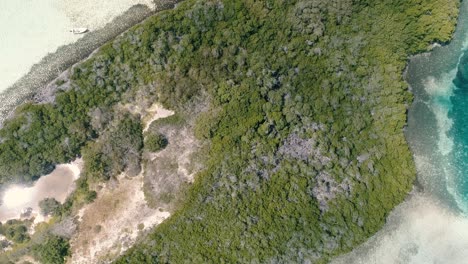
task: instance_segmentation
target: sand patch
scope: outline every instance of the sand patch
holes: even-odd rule
[[[171,116],[175,114],[175,112],[170,110],[165,109],[160,105],[156,103],[146,110],[146,115],[143,116],[142,119],[144,126],[143,132],[146,132],[153,121]]]
[[[132,104],[120,105],[119,107],[126,110],[135,115],[140,115],[143,126],[143,132],[146,132],[149,128],[152,122],[156,120],[164,118],[169,117],[175,114],[175,112],[164,108],[160,104],[156,103],[152,104],[151,106],[146,108],[143,102],[141,106],[137,104]]]
[[[93,203],[86,206],[79,212],[79,222],[78,231],[71,241],[72,251],[71,263],[106,263],[122,253],[135,243],[140,233],[145,231],[158,224],[170,216],[170,213],[157,209],[150,208],[147,204],[142,190],[143,184],[143,178],[142,173],[136,177],[128,178],[123,175],[119,177],[118,182],[107,182],[98,193],[98,197]]]
[[[98,29],[107,23],[111,22],[113,18],[123,13],[134,5],[140,4],[148,6],[152,11],[156,7],[152,0],[120,0],[106,1],[84,0],[62,0],[58,1],[56,0],[55,3],[56,8],[63,12],[75,27],[86,27],[92,30]]]
[[[3,222],[10,219],[17,219],[21,218],[21,214],[27,212],[26,208],[31,208],[26,216],[27,217],[36,216],[35,222],[40,222],[46,220],[40,213],[38,202],[46,198],[54,198],[59,202],[63,203],[69,195],[75,188],[75,180],[79,178],[82,166],[82,159],[78,159],[68,164],[57,165],[54,171],[49,174],[42,177],[30,187],[17,185],[10,186],[3,194],[2,199],[3,203],[0,207],[0,221]]]

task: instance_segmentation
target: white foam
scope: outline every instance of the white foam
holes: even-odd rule
[[[453,83],[453,79],[455,79],[460,60],[464,54],[462,53],[459,58],[456,68],[442,75],[441,78],[436,80],[433,76],[429,76],[424,82],[424,86],[425,90],[431,98],[428,104],[429,107],[436,117],[439,137],[439,141],[437,143],[439,151],[444,157],[443,168],[446,189],[455,201],[458,207],[464,214],[468,214],[468,204],[458,191],[459,177],[466,172],[458,171],[459,169],[456,165],[451,163],[450,161],[456,153],[453,152],[454,140],[447,135],[453,125],[453,121],[449,118],[448,113],[452,110],[453,106],[450,99],[454,94],[454,90],[458,89]],[[434,177],[432,173],[423,172],[420,170],[420,178],[427,178]],[[418,167],[418,161],[416,158],[416,164]]]
[[[456,75],[457,67],[437,78],[430,76],[423,81],[425,92],[431,97],[426,103],[428,107],[435,117],[438,131],[434,131],[438,136],[437,149],[439,153],[418,153],[416,149],[415,160],[419,182],[424,186],[426,193],[414,193],[409,199],[396,208],[390,215],[383,229],[362,245],[350,253],[339,258],[331,263],[336,264],[425,264],[430,263],[439,264],[451,264],[468,263],[468,219],[461,212],[452,212],[446,204],[441,204],[439,199],[428,193],[434,190],[440,189],[440,184],[445,181],[445,187],[457,202],[461,210],[468,209],[460,199],[456,186],[457,167],[450,163],[453,154],[454,140],[448,135],[453,123],[448,114],[452,107],[451,98],[456,87],[452,82]],[[443,164],[441,168],[436,164]]]
[[[462,46],[460,50],[462,50],[462,51],[467,49],[468,47],[468,38],[466,38],[463,42]]]
[[[468,201],[466,200],[466,196],[464,196],[464,191],[466,192],[466,190],[461,190],[466,185],[467,177],[467,173],[463,165],[460,169],[458,166],[454,165],[447,161],[447,164],[444,170],[446,182],[446,188],[448,192],[451,196],[455,202],[457,206],[466,217],[468,217]],[[460,153],[453,153],[452,159],[456,156]],[[455,159],[460,161],[460,158]]]
[[[437,121],[437,125],[439,134],[438,149],[442,155],[447,155],[453,150],[454,142],[448,135],[448,134],[454,122],[449,118],[448,113],[452,108],[452,104],[450,98],[453,94],[455,87],[452,82],[452,81],[456,75],[457,70],[456,68],[442,75],[440,79],[430,76],[424,81],[424,86],[425,90],[431,99],[428,103],[429,107],[434,114]]]

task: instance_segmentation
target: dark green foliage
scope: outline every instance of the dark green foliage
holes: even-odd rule
[[[81,177],[76,182],[76,189],[60,208],[58,215],[67,216],[75,209],[79,209],[83,205],[92,202],[98,196],[95,191],[90,189],[90,184],[108,180],[123,172],[130,176],[135,176],[141,171],[141,155],[143,147],[143,140],[142,127],[138,116],[131,115],[127,112],[116,111],[112,116],[112,120],[107,124],[97,140],[89,141],[81,152],[83,156],[84,166]]]
[[[211,148],[204,172],[199,174],[183,208],[155,230],[146,242],[131,250],[117,263],[138,263],[147,257],[156,262],[181,262],[200,263],[223,262],[301,262],[307,259],[320,264],[337,254],[348,251],[374,233],[382,226],[389,211],[404,199],[415,177],[415,170],[402,130],[406,120],[405,111],[412,98],[401,75],[408,55],[423,50],[434,40],[448,41],[453,30],[457,12],[457,1],[385,1],[238,1],[186,1],[177,9],[150,20],[130,34],[141,40],[132,50],[140,56],[149,56],[148,64],[141,64],[156,70],[155,82],[161,86],[160,99],[165,105],[176,108],[202,87],[211,97],[210,109],[200,116],[195,128],[197,136],[211,141]],[[427,30],[428,13],[432,26]]]
[[[61,237],[53,235],[48,235],[43,243],[39,244],[35,244],[33,247],[33,253],[37,260],[38,260],[42,263],[53,264],[60,264],[65,263],[65,259],[70,253],[70,247],[69,242],[65,239]]]
[[[140,170],[141,152],[143,145],[142,127],[138,117],[133,116],[127,113],[125,113],[120,116],[115,117],[115,119],[102,134],[97,141],[89,142],[87,146],[82,150],[85,165],[83,173],[87,179],[96,182],[107,180],[111,177],[119,174],[125,171],[130,175],[134,175],[138,174]]]
[[[163,135],[158,133],[159,134],[150,134],[146,136],[145,142],[144,144],[146,149],[151,152],[155,152],[159,151],[163,149],[167,146],[168,142],[167,138]]]
[[[55,215],[59,213],[61,208],[61,205],[56,199],[52,198],[45,198],[39,202],[39,206],[43,215]]]
[[[17,109],[15,118],[5,121],[0,132],[0,184],[9,181],[30,181],[53,170],[55,164],[68,162],[80,155],[80,150],[88,141],[97,137],[98,133],[93,126],[96,121],[92,119],[97,111],[105,113],[112,112],[112,107],[118,102],[122,100],[122,96],[132,85],[143,84],[143,78],[130,70],[136,65],[130,65],[120,58],[116,58],[116,51],[109,44],[102,47],[98,55],[77,66],[71,76],[70,90],[58,92],[54,104],[25,104]],[[104,118],[99,125],[105,127],[107,120]]]
[[[23,243],[29,241],[30,238],[28,232],[28,228],[31,224],[31,221],[12,220],[8,220],[5,224],[0,223],[0,234],[4,236],[9,240],[13,241],[15,243]]]

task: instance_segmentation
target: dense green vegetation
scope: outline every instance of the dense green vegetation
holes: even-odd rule
[[[35,245],[32,250],[34,255],[41,263],[54,264],[60,264],[65,263],[65,259],[69,254],[70,247],[69,242],[65,239],[59,236],[51,235],[45,239],[44,243]]]
[[[57,222],[58,218],[54,217],[47,223],[43,222],[35,225],[33,234],[26,233],[31,230],[34,219],[22,220],[10,220],[3,224],[3,228],[0,225],[0,229],[5,230],[21,226],[21,231],[28,238],[20,242],[21,241],[13,241],[14,243],[10,245],[11,249],[0,254],[0,263],[10,264],[17,263],[23,263],[21,260],[25,255],[32,256],[40,263],[49,264],[60,264],[65,262],[65,258],[69,255],[70,251],[69,238],[69,234],[66,226],[70,224],[71,219],[62,226]],[[7,241],[1,241],[2,243]]]
[[[87,179],[95,181],[104,181],[125,171],[131,176],[137,175],[140,171],[141,155],[141,151],[143,147],[143,137],[141,124],[139,118],[126,113],[122,116],[117,116],[100,137],[98,141],[91,142],[82,150],[84,161],[84,169],[83,173]]]
[[[120,68],[126,69],[127,65],[122,65],[110,44],[101,48],[102,53],[76,67],[71,77],[70,91],[58,91],[54,104],[36,104],[30,103],[23,105],[17,109],[15,118],[6,121],[0,131],[0,183],[15,181],[30,181],[51,171],[55,164],[68,162],[80,155],[81,148],[90,140],[98,137],[98,130],[105,128],[113,112],[112,106],[122,100],[121,96],[133,84],[138,84],[137,75],[132,72],[125,74]]]
[[[167,138],[163,135],[158,133],[159,134],[151,134],[147,135],[146,139],[144,144],[147,150],[151,152],[156,152],[163,149],[167,146],[168,142]]]
[[[29,228],[32,223],[32,221],[11,220],[7,220],[3,225],[0,221],[0,234],[4,236],[9,240],[15,243],[23,243],[29,241],[30,237],[28,233]]]
[[[189,1],[173,12],[168,12],[136,29],[134,34],[140,39],[138,53],[150,57],[148,65],[156,68],[156,83],[162,87],[160,100],[168,106],[178,105],[179,98],[190,98],[197,87],[203,87],[211,97],[211,109],[200,116],[196,129],[197,135],[211,141],[211,148],[205,171],[199,175],[183,209],[156,229],[146,242],[129,251],[118,263],[187,262],[300,262],[308,259],[314,262],[325,262],[332,256],[350,249],[367,238],[381,227],[388,212],[406,196],[416,173],[402,131],[406,121],[405,112],[411,97],[401,76],[409,54],[424,50],[432,40],[448,41],[453,30],[457,11],[457,1],[407,1]]]
[[[45,198],[39,202],[39,206],[42,214],[46,216],[51,216],[59,214],[61,207],[61,205],[56,199],[52,198]]]
[[[394,0],[372,1],[331,0],[256,1],[252,0],[212,1],[188,0],[175,9],[151,18],[105,46],[93,57],[75,67],[69,80],[61,85],[71,88],[57,93],[55,104],[26,104],[17,111],[16,117],[6,122],[0,132],[0,182],[33,179],[51,170],[55,164],[84,155],[86,175],[78,182],[78,190],[64,207],[67,213],[74,201],[89,202],[96,196],[87,186],[94,181],[105,180],[125,170],[137,171],[143,145],[141,126],[135,117],[119,107],[118,102],[160,101],[165,107],[190,115],[186,107],[195,97],[206,96],[210,100],[208,109],[197,118],[195,133],[199,138],[211,142],[204,172],[199,173],[181,209],[157,228],[146,240],[116,262],[123,263],[301,262],[307,260],[322,263],[362,242],[382,226],[389,211],[404,199],[415,177],[414,165],[403,135],[406,108],[411,99],[402,75],[408,55],[424,50],[434,40],[448,41],[454,28],[458,4],[457,0]],[[61,256],[67,247],[62,242],[52,241],[49,245],[57,245],[58,252],[50,252],[51,256]]]

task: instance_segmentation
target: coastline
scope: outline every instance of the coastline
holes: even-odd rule
[[[426,150],[437,146],[421,147],[423,145],[427,145],[427,141],[418,142],[417,138],[428,136],[420,134],[421,130],[429,130],[424,126],[418,126],[417,118],[429,123],[433,120],[418,116],[417,104],[431,104],[427,94],[422,94],[420,83],[428,73],[439,79],[441,74],[437,69],[443,65],[455,62],[457,55],[449,52],[450,56],[444,56],[439,60],[430,59],[436,54],[441,53],[446,49],[457,50],[451,46],[466,46],[459,35],[467,32],[467,23],[462,21],[462,9],[466,10],[467,5],[462,3],[458,9],[458,20],[448,42],[434,42],[428,46],[427,50],[409,56],[402,75],[412,95],[412,102],[408,106],[406,115],[407,119],[404,132],[406,141],[411,151],[413,160],[417,168],[417,176],[413,184],[412,189],[401,203],[391,210],[383,227],[366,241],[349,252],[334,259],[331,264],[354,263],[358,264],[377,263],[410,263],[414,264],[438,262],[445,263],[460,263],[467,257],[462,248],[466,245],[466,232],[458,232],[465,229],[468,224],[443,194],[444,185],[435,184],[428,179],[438,165],[427,162],[438,162],[426,157],[419,156]],[[423,73],[416,71],[417,66],[425,68]],[[433,243],[435,237],[438,243]]]
[[[4,120],[12,117],[17,106],[29,101],[37,101],[37,99],[47,99],[39,95],[51,95],[51,91],[47,91],[53,83],[75,65],[86,60],[99,50],[101,46],[127,31],[133,27],[143,22],[148,18],[162,11],[173,8],[180,0],[154,0],[155,9],[153,10],[146,6],[138,4],[131,7],[131,8],[115,18],[101,29],[90,32],[74,43],[61,46],[53,53],[48,54],[37,63],[32,66],[28,73],[21,78],[8,88],[0,93],[0,129]]]
[[[52,88],[52,87],[51,86],[51,88]],[[36,92],[36,94],[37,94],[37,93]],[[46,98],[47,100],[47,97]]]

